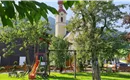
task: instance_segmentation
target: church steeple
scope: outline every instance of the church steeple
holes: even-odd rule
[[[58,9],[59,14],[57,16],[56,14],[56,19],[55,32],[55,36],[58,37],[58,36],[63,37],[66,35],[66,27],[65,29],[66,23],[66,14],[67,14],[65,10],[63,8],[63,1],[61,0],[59,0],[58,3],[59,6]]]
[[[64,1],[60,0],[58,2],[59,7],[58,12],[62,12],[66,13],[66,12],[63,8],[63,2]]]

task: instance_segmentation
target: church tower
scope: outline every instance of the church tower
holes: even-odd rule
[[[63,1],[59,0],[58,2],[59,8],[58,10],[59,14],[57,15],[56,16],[55,31],[55,36],[58,37],[58,36],[63,37],[66,35],[66,27],[65,29],[66,23],[66,14],[67,14],[65,10],[63,8]]]

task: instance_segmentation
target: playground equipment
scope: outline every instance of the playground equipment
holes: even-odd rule
[[[36,60],[30,73],[29,74],[29,80],[32,80],[36,78],[36,73],[39,66],[40,61],[38,60],[38,56],[36,56]]]

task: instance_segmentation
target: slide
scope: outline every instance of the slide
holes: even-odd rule
[[[39,60],[36,60],[30,73],[29,74],[29,79],[35,79],[37,70],[40,62]]]

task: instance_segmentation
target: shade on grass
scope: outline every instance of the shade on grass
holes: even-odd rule
[[[0,80],[28,80],[28,76],[26,76],[22,78],[9,77],[8,78],[8,74],[6,73],[1,73],[0,76]]]
[[[74,74],[72,73],[65,73],[59,74],[61,73],[51,73],[51,77],[50,75],[49,80],[91,80],[92,78],[91,79],[91,74],[89,73],[77,73],[76,79],[74,79]]]
[[[74,75],[71,73],[62,73],[64,74],[56,73],[51,73],[51,75],[49,79],[50,80],[92,80],[92,76],[91,75],[93,74],[89,73],[77,73],[77,77],[78,78],[74,79]],[[103,76],[101,76],[102,80],[130,80],[130,73],[125,72],[121,72],[119,73],[104,73],[100,74]]]
[[[82,73],[77,73],[77,77],[78,78],[74,79],[74,77],[73,73],[64,73],[60,74],[60,73],[53,72],[49,75],[51,76],[47,79],[46,80],[92,80],[92,78],[91,73],[84,73],[86,72]],[[101,74],[102,76],[101,75],[102,80],[130,80],[130,73],[125,72],[121,72],[119,73],[105,73]],[[28,80],[28,76],[27,75],[23,78],[14,78],[8,77],[8,74],[4,74],[6,73],[2,74],[4,73],[0,74],[0,80]],[[35,79],[38,80],[43,80],[43,79],[39,77],[40,78]]]
[[[118,73],[108,73],[102,74],[102,80],[130,80],[130,73],[126,72],[120,72]]]

